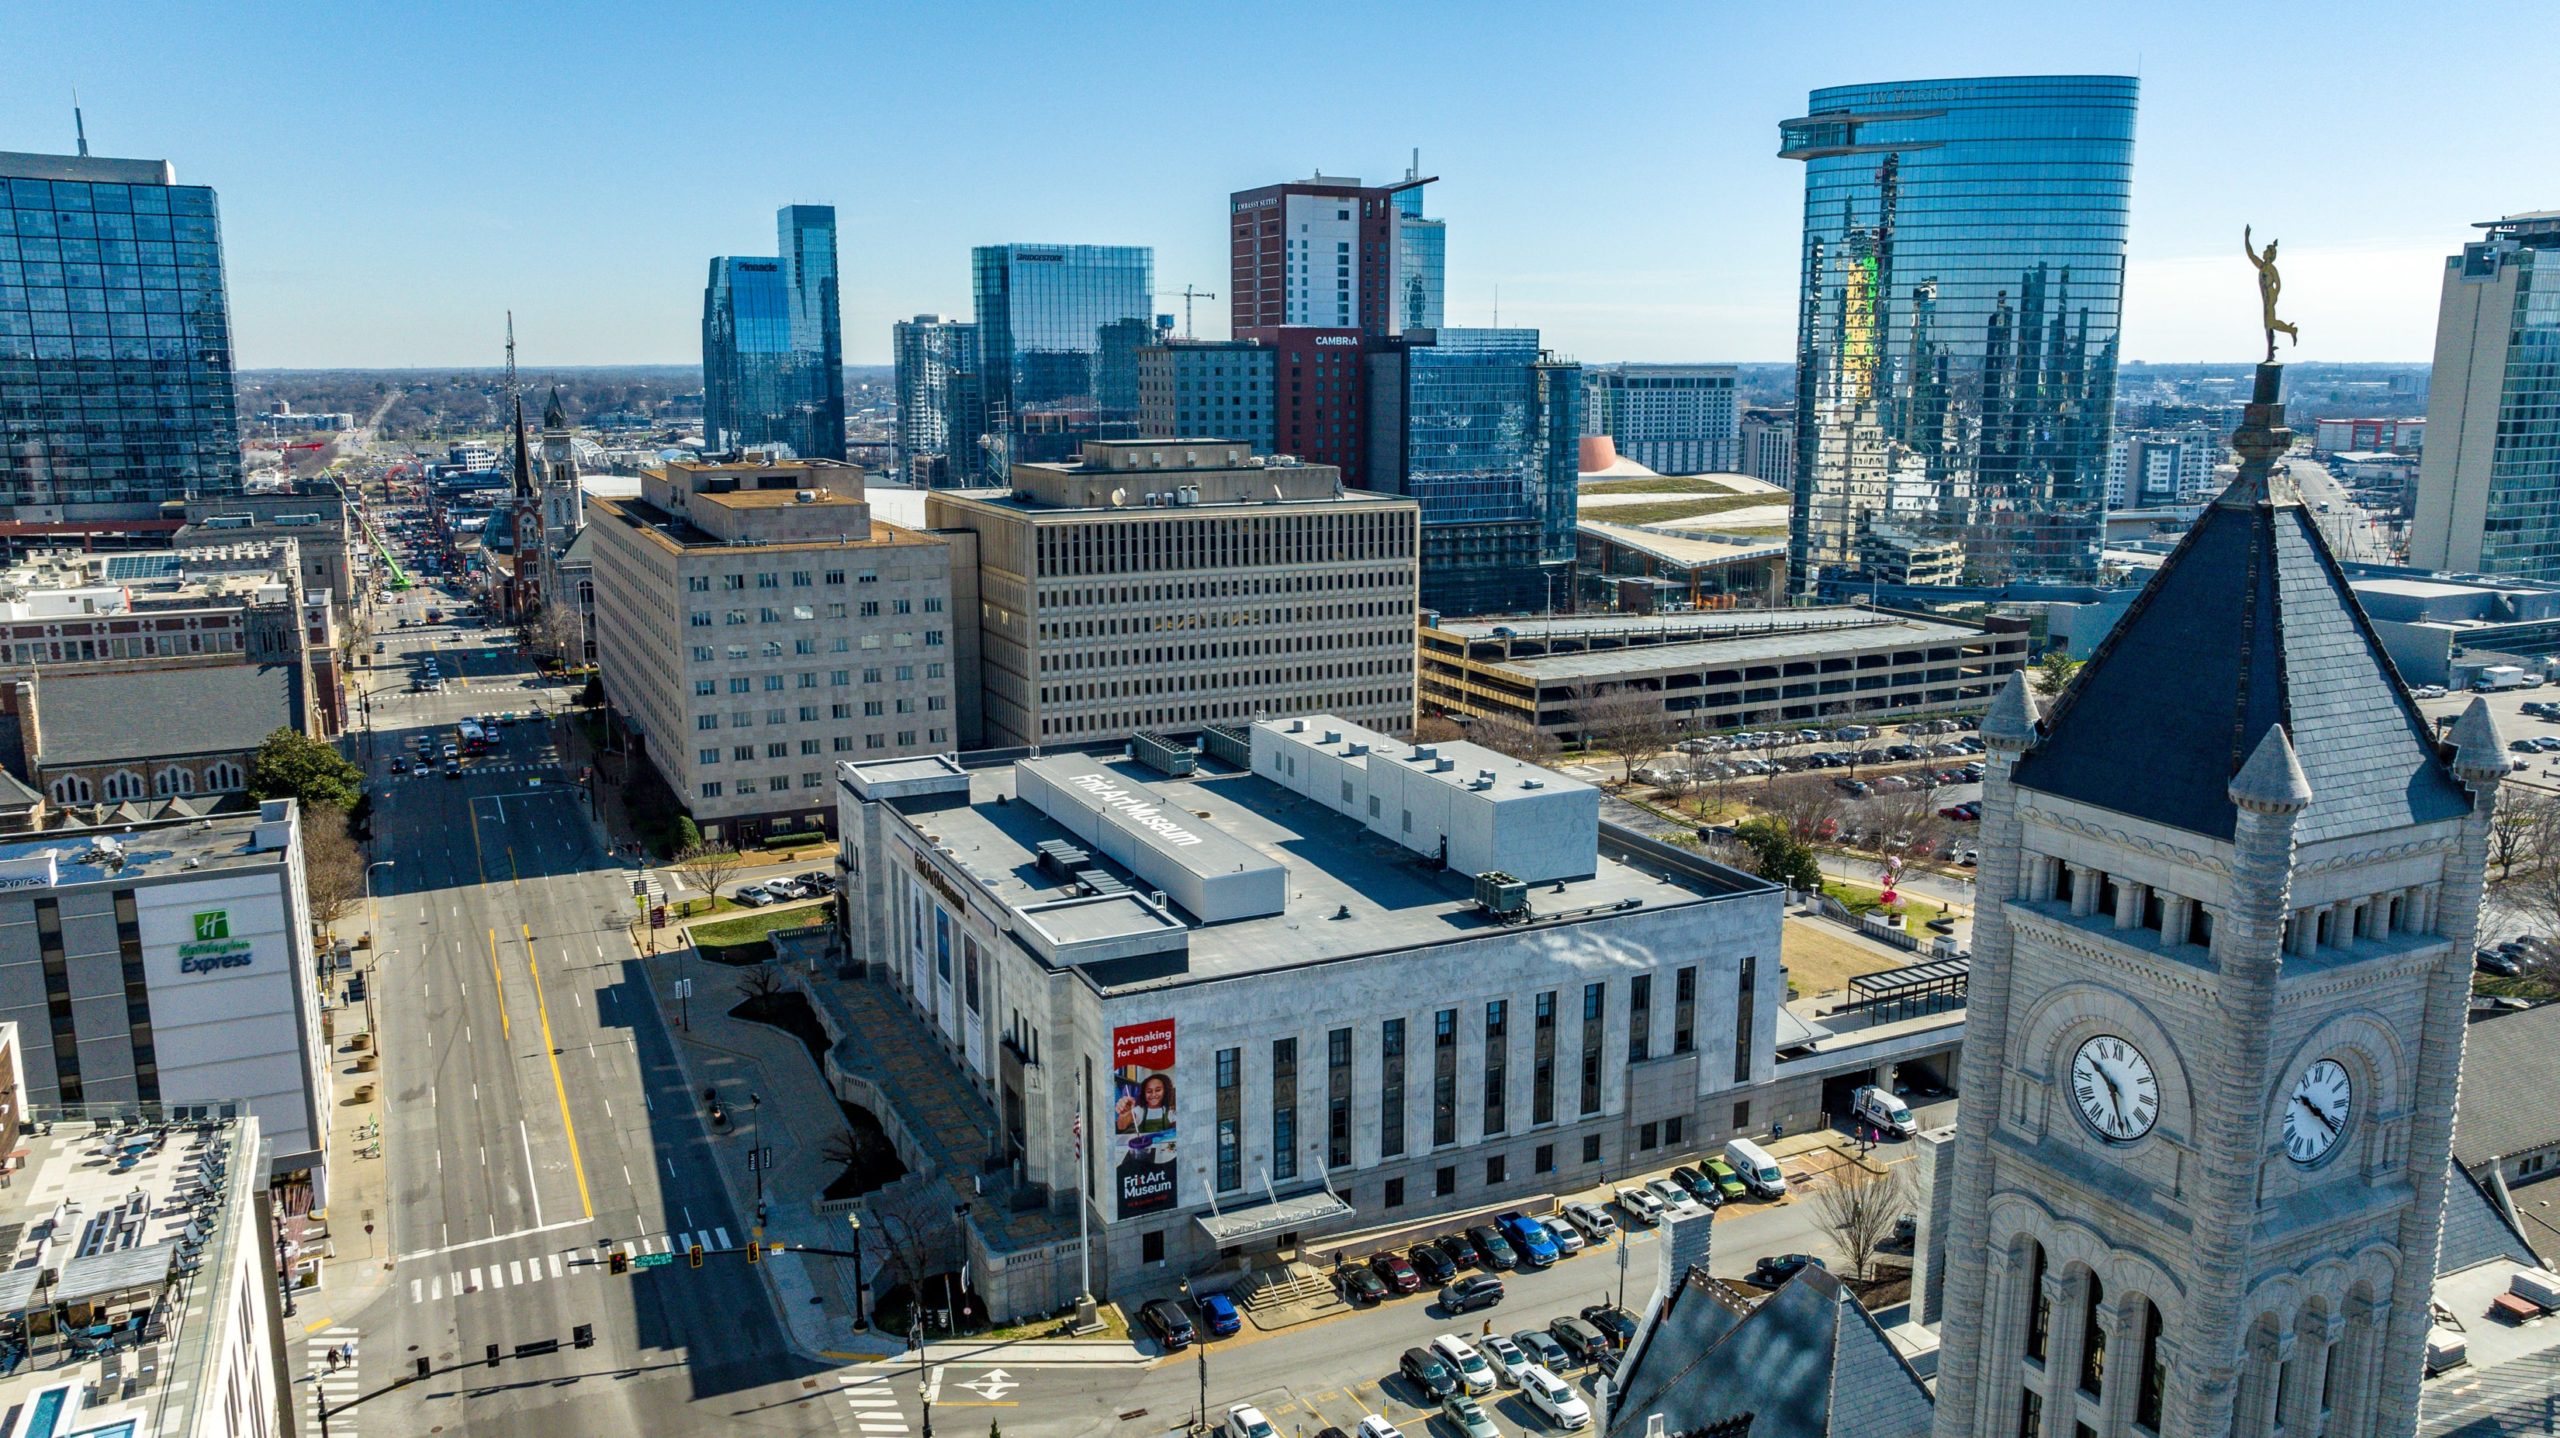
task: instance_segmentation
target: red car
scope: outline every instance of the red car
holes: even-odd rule
[[[1419,1291],[1423,1285],[1423,1279],[1411,1262],[1401,1254],[1389,1251],[1374,1255],[1369,1261],[1369,1267],[1396,1294],[1409,1294]]]
[[[1980,815],[1979,804],[1969,803],[1943,807],[1938,812],[1941,817],[1962,822],[1978,821]]]

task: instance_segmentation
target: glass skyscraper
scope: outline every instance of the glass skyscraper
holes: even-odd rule
[[[2560,582],[2560,212],[2544,211],[2479,223],[2482,235],[2445,260],[2424,448],[2411,527],[2411,564],[2432,569]]]
[[[981,449],[977,441],[987,426],[976,325],[929,313],[893,325],[894,376],[899,415],[898,476],[931,487],[966,484],[981,476]]]
[[[1804,117],[1783,121],[1781,156],[1806,162],[1797,377],[1797,460],[1790,542],[1791,582],[1805,592],[1824,574],[1855,574],[1873,549],[1906,553],[1911,545],[1959,545],[1967,580],[2093,580],[2100,564],[2138,82],[2122,76],[1963,78],[1817,89]]]
[[[1422,546],[1421,606],[1450,615],[1529,612],[1570,601],[1569,567],[1574,555],[1583,383],[1580,366],[1545,354],[1535,329],[1466,329],[1419,333],[1368,356],[1371,441],[1370,488],[1411,496],[1420,503]]]
[[[1012,462],[1072,458],[1085,438],[1137,438],[1138,349],[1154,341],[1152,249],[1144,246],[1007,244],[977,247],[973,252],[973,290],[988,412],[1008,419],[988,447],[992,475],[1002,478]]]
[[[1445,223],[1422,215],[1424,185],[1417,183],[1394,192],[1397,232],[1395,255],[1397,278],[1392,303],[1395,314],[1394,330],[1439,329],[1445,317]],[[1418,180],[1418,172],[1409,173],[1408,180]]]
[[[779,258],[717,257],[711,261],[702,314],[706,445],[715,450],[784,444],[800,458],[843,459],[845,454],[843,374],[834,210],[831,206],[793,205],[778,211]]]
[[[177,185],[166,162],[0,153],[0,505],[64,507],[69,518],[145,517],[166,501],[235,495],[242,489],[236,394],[216,196],[209,187]]]

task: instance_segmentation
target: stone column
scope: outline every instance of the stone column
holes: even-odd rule
[[[2014,1239],[1998,1244],[1988,1255],[1985,1311],[1979,1316],[1984,1337],[1981,1345],[1982,1381],[1981,1428],[1962,1428],[1961,1432],[2016,1434],[2020,1421],[2021,1365],[2030,1294],[2026,1274],[2015,1265]]]
[[[2277,1416],[2287,1434],[2316,1434],[2325,1394],[2329,1346],[2339,1335],[2342,1325],[2332,1313],[2297,1315],[2293,1337],[2291,1393]]]
[[[2120,931],[2133,929],[2140,926],[2149,886],[2138,882],[2128,880],[2118,883],[2116,910],[2114,915],[2115,927]]]
[[[1959,1125],[1952,1156],[1957,1165],[1945,1251],[1949,1260],[1934,1428],[1937,1438],[1974,1438],[1979,1432],[2014,1433],[2015,1418],[1982,1426],[2004,1394],[2015,1395],[2015,1369],[1986,1365],[1986,1351],[1998,1352],[1984,1314],[1987,1284],[1994,1262],[1987,1230],[1995,1176],[1994,1139],[2001,1122],[2001,1080],[2008,1053],[2014,941],[2005,904],[1995,902],[1977,908],[1959,1088],[1972,1097],[1977,1122]],[[2022,826],[2011,776],[2016,761],[2040,740],[2038,706],[2024,673],[2015,671],[1985,717],[1980,733],[1986,752],[1979,892],[1994,896],[2014,892],[2022,858]]]
[[[2295,823],[2313,796],[2281,725],[2268,728],[2227,790],[2237,810],[2230,881],[2231,904],[2217,927],[2214,950],[2220,1018],[2214,1042],[2198,1050],[2191,1073],[2198,1160],[2189,1240],[2195,1252],[2231,1256],[2203,1268],[2189,1289],[2181,1322],[2181,1359],[2171,1370],[2164,1438],[2228,1438],[2234,1431],[2243,1338],[2252,1317],[2243,1308],[2247,1279],[2239,1258],[2248,1252],[2256,1218],[2256,1175],[2265,1150],[2263,1133],[2283,921],[2289,911]]]
[[[2047,1270],[2043,1289],[2049,1304],[2044,1390],[2046,1395],[2041,1431],[2045,1438],[2073,1438],[2076,1419],[2075,1403],[2080,1365],[2088,1336],[2083,1322],[2090,1275],[2078,1269],[2066,1276]]]
[[[2430,1323],[2428,1297],[2447,1197],[2452,1136],[2468,1010],[2472,961],[2489,851],[2490,827],[2502,780],[2512,766],[2485,700],[2476,698],[2451,730],[2454,775],[2472,792],[2473,811],[2462,823],[2457,848],[2448,854],[2435,931],[2444,937],[2446,950],[2427,979],[2425,1015],[2420,1030],[2405,1153],[2415,1199],[2400,1216],[2398,1249],[2402,1259],[2387,1329],[2369,1365],[2381,1375],[2372,1428],[2376,1434],[2412,1433],[2418,1422],[2425,1342]]]
[[[2072,864],[2071,869],[2073,876],[2073,889],[2070,912],[2076,917],[2087,917],[2096,911],[2100,893],[2100,872],[2093,867],[2081,864]]]
[[[2106,1363],[2098,1431],[2102,1438],[2116,1438],[2130,1430],[2143,1377],[2140,1365],[2146,1304],[2128,1295],[2114,1295],[2101,1308],[2102,1328],[2106,1335]]]
[[[2282,1367],[2290,1348],[2289,1340],[2262,1326],[2255,1326],[2247,1339],[2241,1384],[2230,1431],[2232,1438],[2271,1438],[2280,1395]]]
[[[2390,1301],[2350,1297],[2343,1308],[2343,1334],[2336,1340],[2346,1345],[2338,1363],[2341,1379],[2338,1391],[2330,1396],[2331,1414],[2327,1438],[2375,1438],[2374,1406],[2381,1375],[2372,1357],[2389,1324]]]
[[[2181,895],[2164,895],[2160,942],[2162,948],[2174,948],[2184,944],[2191,910],[2196,900]]]

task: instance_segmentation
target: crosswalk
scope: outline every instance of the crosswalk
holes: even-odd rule
[[[410,1278],[409,1303],[432,1303],[605,1272],[607,1267],[594,1256],[581,1254],[574,1259],[558,1250],[465,1266],[461,1264]],[[709,1251],[732,1247],[730,1232],[723,1226],[705,1230],[657,1234],[620,1242],[614,1246],[634,1256],[662,1253],[682,1254],[698,1243]]]
[[[910,1425],[890,1388],[888,1375],[868,1373],[844,1377],[841,1392],[851,1407],[854,1420],[863,1438],[895,1438],[910,1432]]]
[[[304,1432],[319,1432],[320,1410],[324,1405],[332,1407],[352,1400],[362,1392],[357,1363],[350,1362],[331,1368],[328,1353],[356,1340],[358,1330],[345,1326],[331,1326],[306,1335],[306,1367],[309,1379],[304,1386]],[[356,1433],[356,1420],[362,1409],[331,1417],[328,1430],[335,1436]]]

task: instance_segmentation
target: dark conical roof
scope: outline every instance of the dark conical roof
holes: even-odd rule
[[[520,498],[532,498],[536,492],[533,480],[522,398],[519,394],[514,401],[513,425],[514,451],[514,494]]]
[[[558,430],[567,428],[567,421],[559,392],[555,384],[550,389],[542,420],[543,427],[548,430]]]
[[[2309,514],[2290,485],[2257,462],[2208,507],[2045,720],[2042,739],[2016,766],[2018,785],[2221,840],[2236,831],[2230,784],[2271,726],[2284,724],[2311,796],[2294,833],[2306,843],[2456,817],[2470,810],[2470,794],[2451,774]]]

